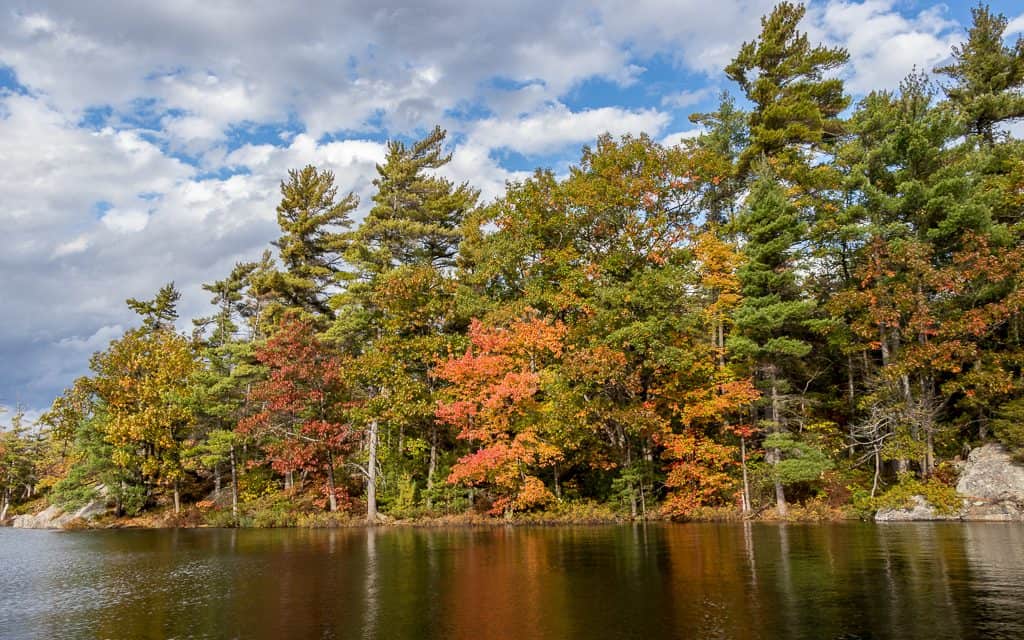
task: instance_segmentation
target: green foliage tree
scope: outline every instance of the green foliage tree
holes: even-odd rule
[[[780,174],[787,179],[799,179],[799,169],[807,165],[806,154],[839,135],[842,131],[839,115],[849,104],[849,98],[844,93],[841,79],[827,76],[847,62],[849,57],[844,49],[811,44],[806,34],[798,31],[798,26],[807,11],[801,3],[781,2],[762,21],[762,30],[757,39],[744,43],[737,55],[725,69],[726,75],[737,83],[754,106],[749,116],[750,143],[739,156],[739,169],[745,174],[750,171],[761,156],[780,160]]]
[[[748,196],[746,205],[737,222],[745,242],[743,246],[744,262],[738,272],[743,300],[732,314],[736,330],[729,338],[729,346],[736,359],[747,363],[765,394],[763,423],[773,432],[785,431],[788,423],[786,397],[801,369],[801,362],[814,348],[808,340],[808,325],[816,304],[803,293],[797,273],[801,265],[802,241],[805,231],[796,207],[786,197],[784,189],[770,173],[757,178]],[[777,481],[775,485],[778,511],[785,516],[786,502],[782,483]],[[771,449],[771,463],[781,462],[779,451]]]
[[[343,256],[346,246],[346,229],[351,226],[350,214],[358,205],[358,199],[352,192],[339,200],[333,173],[307,166],[300,170],[290,170],[288,180],[281,183],[282,199],[277,208],[277,219],[283,235],[273,243],[279,250],[284,270],[276,273],[271,285],[282,298],[284,306],[329,319],[333,317],[333,310],[327,301],[343,278]]]
[[[431,365],[448,350],[448,331],[457,324],[454,303],[454,268],[464,216],[475,207],[479,192],[465,184],[456,185],[434,173],[451,160],[443,149],[446,132],[437,127],[421,140],[410,145],[397,141],[390,142],[384,163],[377,167],[375,203],[363,223],[346,237],[348,248],[345,257],[355,270],[344,291],[332,301],[339,315],[327,335],[352,358],[353,378],[363,386],[363,410],[357,413],[366,429],[367,518],[372,521],[377,517],[378,469],[382,466],[391,486],[400,487],[400,479],[412,476],[424,480],[429,497],[435,481],[441,432],[433,415]],[[382,434],[386,445],[381,452],[380,442]]]
[[[935,69],[936,73],[947,75],[953,82],[945,91],[952,104],[966,120],[968,131],[990,146],[1006,133],[998,128],[1004,123],[1024,117],[1024,37],[1019,37],[1011,47],[1003,42],[1009,20],[1001,14],[994,14],[988,6],[980,3],[971,10],[973,20],[966,42],[952,49],[953,63]]]

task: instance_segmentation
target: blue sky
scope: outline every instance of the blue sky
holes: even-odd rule
[[[471,181],[490,199],[536,166],[567,167],[596,135],[646,132],[668,144],[695,133],[687,115],[714,107],[719,91],[735,89],[720,71],[743,41],[754,37],[771,0],[703,1],[634,0],[630,2],[465,2],[370,3],[307,1],[299,12],[286,3],[112,0],[107,2],[0,0],[0,193],[7,245],[0,255],[0,293],[5,319],[0,325],[0,406],[20,403],[35,413],[87,368],[88,358],[134,322],[122,301],[147,296],[172,278],[184,292],[181,327],[206,310],[201,284],[223,276],[234,262],[258,255],[276,235],[274,219],[278,183],[288,169],[311,163],[334,171],[340,187],[368,199],[375,166],[388,138],[412,138],[440,123],[449,131],[453,161],[444,171],[451,179]],[[928,70],[948,58],[951,45],[961,42],[972,4],[890,0],[811,1],[804,27],[815,39],[849,48],[852,62],[842,73],[851,94],[895,86],[914,66]],[[1024,31],[1024,11],[1016,1],[990,3],[1010,18],[1013,37]]]

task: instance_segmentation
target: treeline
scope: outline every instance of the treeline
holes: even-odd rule
[[[1005,44],[1006,19],[979,5],[967,38],[933,80],[921,72],[910,75],[896,91],[874,91],[852,106],[841,79],[848,52],[811,43],[798,27],[805,8],[782,2],[725,70],[745,99],[722,95],[717,111],[690,116],[703,134],[668,148],[644,136],[600,139],[563,178],[541,169],[491,203],[481,203],[477,189],[437,177],[448,160],[440,128],[413,144],[389,142],[369,213],[355,225],[356,196],[340,195],[332,173],[311,167],[289,172],[277,211],[281,235],[259,261],[239,264],[223,279],[207,285],[214,308],[189,337],[175,332],[177,290],[169,284],[151,300],[128,300],[143,322],[90,361],[92,374],[75,382],[46,415],[47,453],[2,441],[5,502],[27,499],[41,482],[53,502],[81,503],[102,486],[123,514],[157,504],[197,503],[212,523],[289,523],[288,514],[317,511],[414,516],[478,511],[497,515],[596,507],[634,517],[691,517],[714,512],[788,514],[792,508],[872,507],[887,492],[947,490],[955,472],[949,463],[974,443],[996,436],[1012,448],[1024,448],[1024,316],[1024,146],[1005,132],[1008,123],[1024,116],[1024,42]]]

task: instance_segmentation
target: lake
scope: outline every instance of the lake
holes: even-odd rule
[[[5,638],[490,638],[646,638],[1024,638],[1024,526],[998,523],[846,523],[825,525],[699,524],[541,528],[288,530],[126,530],[59,532],[0,529],[0,637]]]

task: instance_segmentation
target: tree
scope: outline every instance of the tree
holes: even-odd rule
[[[42,418],[43,422],[51,425],[51,437],[68,453],[66,471],[54,485],[49,499],[51,503],[60,505],[67,509],[77,508],[101,497],[101,488],[113,502],[118,515],[136,515],[145,507],[150,495],[150,488],[140,468],[125,466],[115,461],[114,446],[108,439],[110,419],[102,400],[87,389],[91,386],[88,379],[82,378],[55,401],[53,407]]]
[[[437,404],[438,419],[459,429],[459,438],[474,443],[475,450],[457,461],[447,482],[487,487],[496,495],[491,513],[511,513],[530,509],[551,502],[554,497],[538,475],[538,471],[553,466],[561,457],[561,452],[549,440],[541,416],[543,399],[542,386],[547,365],[562,354],[563,324],[536,318],[517,321],[507,328],[488,327],[475,320],[470,328],[471,346],[463,356],[449,358],[435,369],[434,374],[451,385],[446,391],[447,399]]]
[[[825,76],[847,62],[849,57],[845,49],[811,45],[807,35],[796,30],[807,10],[802,4],[782,2],[761,20],[762,30],[757,39],[743,43],[739,52],[725,70],[728,77],[738,83],[754,107],[749,116],[750,142],[740,155],[739,167],[742,174],[747,174],[761,156],[780,159],[779,171],[784,178],[791,180],[798,177],[799,169],[807,164],[804,154],[839,135],[842,130],[839,115],[850,101],[844,94],[842,80]]]
[[[709,113],[691,114],[690,121],[701,126],[703,131],[696,139],[689,143],[691,148],[690,158],[693,166],[692,170],[705,190],[700,207],[706,212],[706,223],[717,225],[720,232],[732,224],[740,203],[740,198],[745,182],[737,172],[737,164],[743,151],[749,145],[748,115],[737,107],[734,98],[724,90],[720,95],[718,111]]]
[[[188,391],[188,382],[198,365],[193,347],[187,339],[165,328],[152,331],[137,329],[128,332],[105,352],[94,355],[90,364],[93,374],[88,383],[91,390],[102,403],[104,410],[102,425],[104,440],[112,446],[111,461],[121,469],[137,469],[146,485],[170,486],[173,491],[175,512],[180,511],[180,483],[184,473],[180,454],[184,442],[190,433],[193,414],[185,401]]]
[[[160,288],[153,300],[138,300],[130,297],[126,302],[129,307],[143,318],[143,328],[147,331],[156,331],[160,330],[173,331],[175,322],[178,317],[177,304],[182,296],[172,281]]]
[[[812,317],[815,303],[802,293],[797,274],[800,263],[800,244],[805,230],[795,206],[788,201],[781,185],[770,174],[759,177],[752,187],[738,224],[745,238],[743,252],[745,260],[738,273],[743,300],[735,309],[733,317],[736,330],[728,339],[729,348],[737,360],[747,363],[765,393],[765,424],[771,432],[785,431],[788,418],[784,407],[785,396],[791,388],[791,380],[799,371],[801,360],[811,352],[812,345],[807,341],[807,323]],[[775,486],[777,506],[780,515],[785,515],[787,507],[782,483],[776,479]],[[780,463],[780,451],[771,451],[771,462]]]
[[[22,492],[21,499],[31,498],[37,479],[37,465],[39,458],[41,441],[33,435],[26,424],[23,410],[19,408],[12,417],[10,427],[0,429],[0,500],[0,522],[4,521],[10,507],[17,498],[18,490]]]
[[[191,380],[189,403],[194,413],[196,428],[196,443],[184,454],[193,468],[209,470],[214,477],[214,494],[220,496],[222,468],[227,465],[230,476],[232,521],[238,525],[239,479],[241,464],[239,447],[247,444],[242,435],[234,430],[239,421],[253,412],[252,386],[265,375],[265,367],[256,359],[255,348],[261,329],[260,313],[263,302],[256,291],[260,277],[269,271],[270,260],[266,252],[260,262],[237,263],[227,278],[202,287],[215,295],[211,300],[217,311],[213,316],[195,320],[197,332],[193,340],[201,347],[200,356],[204,366],[198,368]]]
[[[443,152],[446,131],[436,126],[426,137],[410,145],[397,141],[389,141],[384,164],[377,166],[378,176],[374,181],[377,191],[373,198],[374,205],[357,234],[358,263],[369,266],[378,273],[400,265],[428,265],[443,269],[452,267],[461,237],[460,228],[463,218],[476,203],[479,192],[464,183],[458,186],[431,173],[447,164],[452,156]]]
[[[362,224],[347,237],[348,249],[345,257],[355,270],[344,291],[333,300],[339,317],[327,335],[352,357],[353,377],[362,386],[362,418],[366,428],[367,520],[377,519],[377,486],[381,436],[392,446],[387,447],[388,475],[398,484],[399,475],[425,476],[427,487],[433,489],[439,434],[433,414],[432,382],[427,373],[434,360],[448,351],[447,333],[455,320],[453,271],[464,216],[475,206],[479,192],[465,184],[457,185],[432,173],[449,162],[451,156],[443,152],[445,132],[438,127],[411,146],[395,140],[389,143],[385,162],[377,167],[375,203]],[[430,451],[426,460],[412,452]],[[406,460],[410,453],[418,460]]]
[[[980,4],[971,9],[973,23],[968,32],[968,40],[961,46],[954,46],[952,50],[953,63],[935,69],[936,73],[944,74],[952,79],[954,83],[946,88],[946,94],[953,105],[966,119],[968,131],[990,146],[1004,133],[998,129],[1001,124],[1024,117],[1024,38],[1019,36],[1013,46],[1004,45],[1004,35],[1009,21],[1001,14],[993,14],[989,6]]]
[[[333,173],[308,165],[300,170],[290,170],[288,180],[281,183],[282,200],[277,208],[277,219],[283,235],[273,243],[279,250],[284,270],[275,274],[273,285],[286,307],[299,310],[329,319],[333,317],[333,310],[328,304],[328,299],[342,278],[343,253],[346,247],[346,236],[344,230],[351,226],[350,214],[358,205],[358,198],[352,193],[338,200]]]
[[[183,458],[189,460],[191,464],[213,470],[216,478],[215,482],[214,495],[218,497],[221,490],[220,473],[221,465],[226,463],[229,469],[229,473],[232,522],[236,527],[239,522],[239,497],[238,478],[239,474],[238,447],[242,435],[234,430],[222,429],[216,429],[205,434],[203,439],[183,453]]]
[[[352,430],[346,418],[346,405],[350,400],[350,392],[342,359],[328,350],[317,337],[311,323],[293,316],[285,319],[277,331],[256,353],[257,359],[269,369],[269,378],[253,387],[253,399],[261,404],[261,410],[241,420],[237,428],[242,434],[265,438],[264,446],[276,471],[284,473],[298,470],[320,475],[324,481],[323,493],[331,512],[339,509],[339,499],[344,497],[343,489],[337,486],[335,476],[338,465],[352,445]]]

